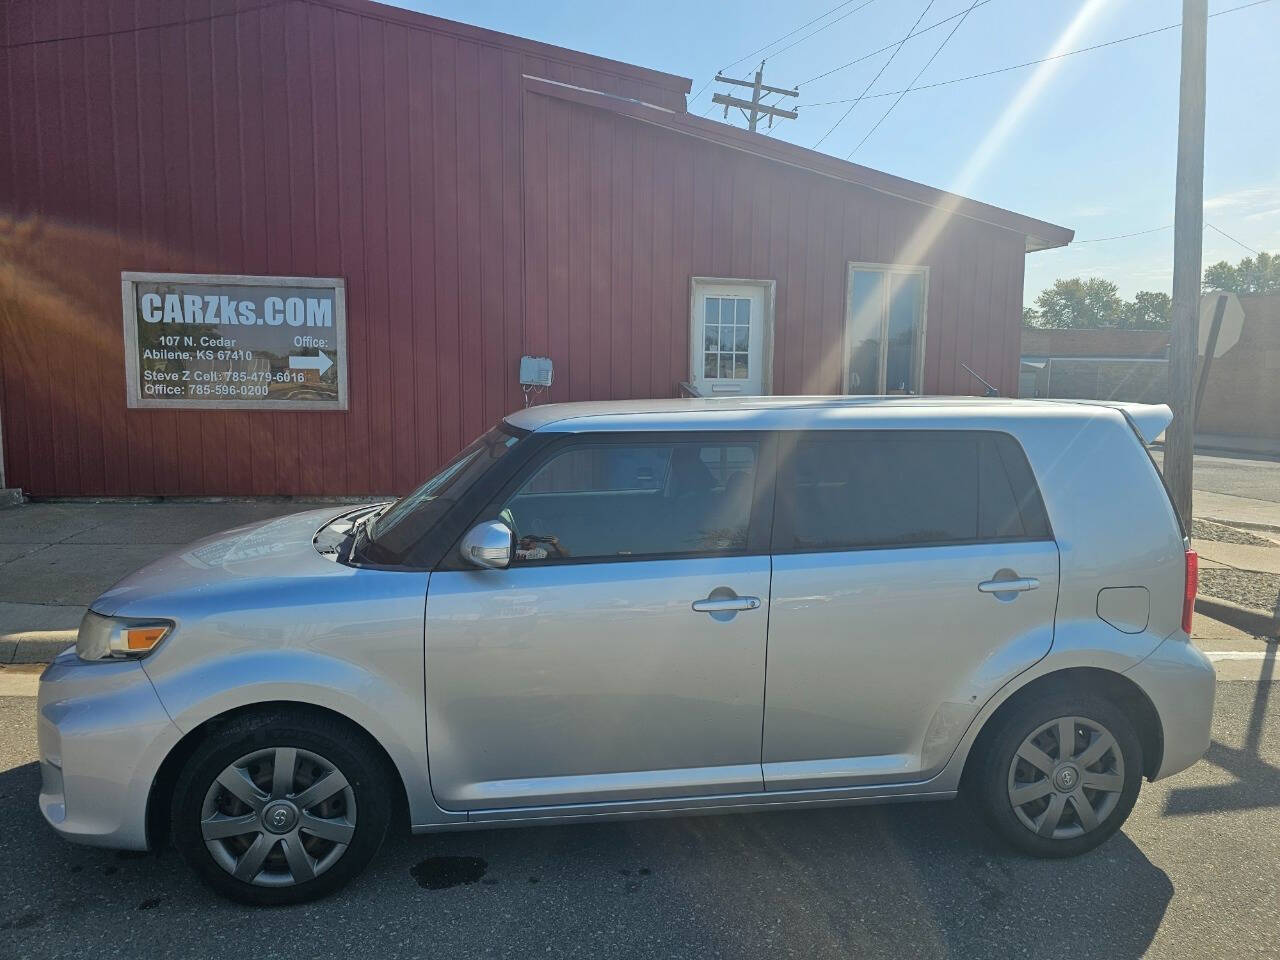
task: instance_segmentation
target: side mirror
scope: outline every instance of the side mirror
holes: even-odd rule
[[[510,564],[514,550],[514,533],[508,525],[500,521],[488,521],[476,525],[467,532],[461,541],[460,552],[463,560],[475,566],[502,570]]]

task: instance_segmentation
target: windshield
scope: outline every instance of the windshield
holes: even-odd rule
[[[400,556],[420,540],[470,487],[517,443],[520,437],[503,425],[492,429],[471,443],[439,471],[411,493],[372,517],[365,532],[369,540],[380,548],[379,553]]]

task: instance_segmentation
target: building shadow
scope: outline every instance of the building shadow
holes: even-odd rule
[[[1272,643],[1268,647],[1262,664],[1241,747],[1231,747],[1218,740],[1213,740],[1203,760],[1233,775],[1235,779],[1229,783],[1174,788],[1168,795],[1163,813],[1172,816],[1280,806],[1280,767],[1263,759],[1261,753],[1267,710],[1274,680],[1278,644]]]

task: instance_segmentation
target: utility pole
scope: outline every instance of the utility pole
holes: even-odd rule
[[[724,105],[724,115],[727,119],[730,106],[741,109],[748,122],[748,130],[755,132],[761,116],[768,116],[771,129],[774,117],[796,119],[799,113],[794,110],[786,110],[770,104],[762,104],[761,99],[762,94],[769,93],[798,98],[800,92],[796,89],[785,89],[764,85],[762,81],[764,65],[763,60],[755,73],[753,82],[724,76],[718,72],[715,78],[716,82],[751,88],[753,92],[751,101],[744,100],[728,94],[714,93],[712,102]]]
[[[1206,74],[1207,0],[1183,0],[1179,123],[1176,178],[1174,258],[1169,378],[1169,399],[1174,418],[1165,435],[1164,477],[1185,527],[1190,530],[1192,511],[1194,435],[1194,378],[1198,340],[1198,327],[1202,266],[1203,214],[1203,186]]]

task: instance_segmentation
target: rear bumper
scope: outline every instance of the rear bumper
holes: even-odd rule
[[[1160,766],[1152,780],[1162,779],[1190,767],[1202,757],[1209,747],[1215,691],[1216,675],[1211,662],[1181,633],[1176,633],[1159,645],[1153,653],[1125,673],[1141,687],[1153,704],[1161,722],[1163,738],[1163,752]]]
[[[37,707],[37,730],[42,781],[39,808],[52,827],[67,839],[92,845],[141,850],[147,849],[146,818],[149,791],[162,760],[182,734],[164,710],[147,675],[137,661],[86,663],[77,658],[72,648],[53,660],[40,679]]]

